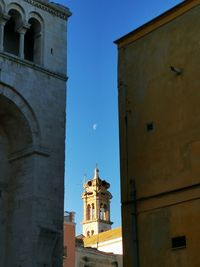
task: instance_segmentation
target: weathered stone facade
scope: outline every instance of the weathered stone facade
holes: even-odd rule
[[[7,267],[62,267],[63,240],[62,236],[63,222],[64,166],[65,120],[66,74],[66,23],[70,13],[68,9],[44,0],[17,0],[13,2],[9,0],[0,0],[0,230],[1,234],[0,243],[0,266]]]

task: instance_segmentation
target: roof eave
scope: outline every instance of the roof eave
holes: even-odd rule
[[[158,16],[141,26],[118,39],[113,42],[120,47],[126,45],[126,44],[136,40],[144,36],[159,27],[179,16],[186,12],[190,9],[199,4],[200,4],[200,0],[185,0],[177,5]]]

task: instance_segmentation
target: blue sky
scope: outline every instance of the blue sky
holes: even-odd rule
[[[117,90],[117,48],[113,43],[113,41],[133,30],[169,9],[182,1],[174,0],[166,0],[168,1],[157,0],[57,0],[57,2],[68,6],[73,14],[69,19],[68,24],[68,74],[69,78],[67,86],[67,121],[66,154],[65,195],[65,210],[76,212],[76,233],[81,234],[81,223],[83,215],[82,201],[81,198],[83,179],[84,174],[89,179],[93,177],[93,171],[97,162],[100,170],[100,177],[107,180],[111,185],[110,190],[113,196],[111,204],[111,218],[114,223],[113,227],[121,226],[120,199],[120,181],[119,158],[118,121]]]

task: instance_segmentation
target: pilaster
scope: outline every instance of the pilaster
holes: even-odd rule
[[[4,41],[4,28],[6,23],[10,18],[10,16],[6,14],[1,14],[0,17],[0,51],[2,52],[4,49],[3,43]]]

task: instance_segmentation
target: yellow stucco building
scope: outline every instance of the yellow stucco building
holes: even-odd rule
[[[124,266],[129,267],[155,267],[159,266],[172,267],[200,267],[200,261],[200,128],[200,0],[187,0],[153,20],[116,41],[118,48],[118,80],[119,102],[120,143],[122,218]]]

